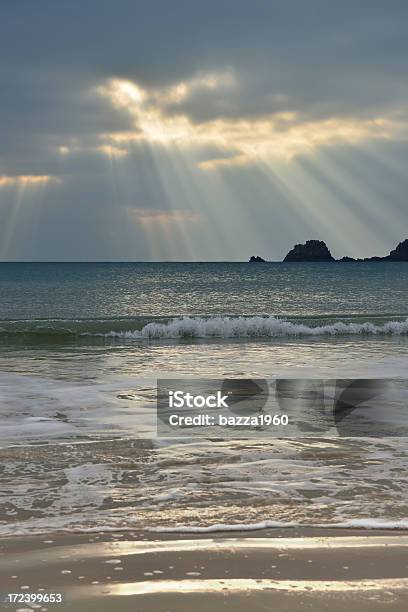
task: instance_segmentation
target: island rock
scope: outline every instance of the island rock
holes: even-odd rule
[[[265,260],[259,256],[251,256],[249,260],[249,262],[254,262],[259,263],[267,261]]]
[[[283,261],[286,262],[322,262],[335,261],[329,250],[325,242],[317,240],[309,240],[304,244],[296,244],[292,250],[288,252]]]
[[[385,258],[391,261],[408,261],[408,239],[405,239],[405,240],[399,243],[395,249],[391,251],[389,255]]]

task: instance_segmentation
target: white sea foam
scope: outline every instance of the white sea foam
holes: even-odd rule
[[[355,518],[357,519],[352,519],[339,523],[334,524],[333,527],[355,528],[374,529],[408,529],[408,519],[394,520],[379,519],[367,518]]]
[[[107,337],[115,337],[131,339],[186,338],[194,338],[277,337],[316,336],[327,335],[335,336],[354,335],[391,335],[395,336],[408,334],[408,318],[402,321],[391,320],[379,325],[369,321],[359,323],[338,321],[330,324],[311,326],[301,323],[292,322],[272,316],[234,317],[185,317],[175,318],[168,322],[151,322],[147,324],[140,330],[118,331],[110,331],[103,335]]]
[[[149,531],[160,533],[206,533],[230,531],[251,531],[274,528],[308,528],[312,527],[321,528],[349,528],[372,529],[408,529],[408,519],[396,520],[395,521],[369,518],[359,518],[341,522],[327,523],[317,523],[313,525],[305,523],[281,522],[277,521],[265,520],[255,523],[233,524],[214,524],[205,526],[187,525],[181,525],[173,527],[151,527]]]
[[[145,528],[143,530],[153,533],[164,533],[195,534],[227,532],[245,532],[269,529],[350,529],[381,530],[408,530],[408,519],[395,521],[372,519],[367,518],[350,520],[342,522],[312,523],[305,523],[281,522],[265,520],[255,523],[245,523],[231,524],[223,523],[205,526],[191,525],[182,525],[175,527],[166,526]],[[51,519],[39,521],[35,520],[27,520],[16,525],[0,527],[0,536],[43,535],[53,533],[99,534],[104,533],[135,533],[141,527],[137,525],[124,526],[117,524],[108,525],[103,522],[94,526],[85,525],[75,522],[68,522],[66,518],[51,517]]]
[[[172,527],[153,527],[148,530],[150,531],[160,533],[208,533],[224,531],[251,531],[272,528],[285,528],[300,527],[300,523],[282,522],[268,520],[264,520],[256,523],[240,524],[215,524],[204,526],[191,526],[183,525]]]
[[[236,531],[303,526],[396,529],[408,528],[406,507],[408,458],[406,439],[400,438],[355,440],[347,439],[243,440],[209,441],[201,438],[182,443],[175,440],[162,444],[139,443],[135,437],[151,438],[144,432],[155,423],[154,380],[127,375],[114,380],[109,373],[100,383],[77,382],[4,372],[0,373],[3,403],[0,409],[0,422],[14,428],[13,434],[2,432],[3,445],[16,444],[15,448],[7,450],[2,479],[3,509],[1,535],[65,532],[130,531],[158,527],[162,530],[201,532]],[[337,374],[342,353],[356,367],[358,353],[351,353],[347,346],[328,363],[319,351],[315,365],[321,375],[323,365]],[[392,376],[406,372],[406,356],[394,356],[388,361],[379,361],[375,373],[384,376],[384,363]],[[169,359],[168,349],[156,350],[161,363],[177,365],[173,370],[180,372],[179,362]],[[261,373],[267,375],[272,362],[269,354],[260,352]],[[45,437],[48,444],[18,448],[17,444],[26,441],[43,442]],[[372,374],[372,349],[367,357],[365,376]],[[225,367],[215,364],[211,350],[205,363],[210,367]],[[380,342],[394,349],[406,342]],[[302,346],[296,352],[296,360],[301,361]],[[53,442],[63,441],[56,452]]]

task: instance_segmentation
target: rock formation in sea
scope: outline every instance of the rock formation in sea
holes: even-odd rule
[[[408,239],[405,239],[405,240],[399,243],[395,249],[391,251],[389,255],[385,258],[383,259],[387,259],[391,261],[408,261]]]
[[[283,261],[286,262],[366,262],[389,261],[403,261],[408,262],[408,239],[405,239],[396,246],[396,248],[390,251],[389,255],[383,256],[374,256],[361,259],[345,256],[336,260],[332,255],[325,242],[317,240],[308,240],[303,244],[297,244],[288,252]],[[261,256],[250,256],[249,262],[254,263],[258,263],[267,262]]]
[[[346,256],[336,261],[345,262],[361,261],[366,262],[389,261],[408,261],[408,239],[401,242],[386,256],[374,256],[361,259],[356,259]]]
[[[288,252],[283,261],[286,262],[318,262],[335,261],[328,248],[325,242],[317,240],[307,240],[305,244],[297,244]]]

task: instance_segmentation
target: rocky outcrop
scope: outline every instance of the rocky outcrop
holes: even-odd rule
[[[317,240],[309,240],[304,244],[296,244],[292,250],[288,252],[283,261],[286,262],[318,262],[335,261],[328,248],[325,242]]]
[[[391,251],[387,257],[383,258],[392,261],[408,261],[408,239],[406,239],[399,243],[395,249]]]
[[[391,251],[389,255],[385,256],[376,256],[360,259],[356,259],[346,256],[336,261],[345,262],[351,262],[355,261],[362,262],[370,262],[393,261],[408,261],[408,239],[406,239],[399,243],[395,249]]]
[[[263,257],[257,256],[251,256],[249,260],[249,262],[253,262],[260,263],[267,261],[262,258]]]

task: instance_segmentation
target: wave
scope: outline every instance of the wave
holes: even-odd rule
[[[104,522],[99,522],[97,513],[95,519],[95,525],[76,523],[65,517],[48,517],[44,520],[40,519],[29,520],[0,526],[0,536],[6,537],[11,536],[42,535],[56,535],[64,533],[74,534],[113,533],[133,533],[138,530],[150,533],[199,534],[226,532],[243,532],[258,531],[266,529],[326,529],[369,530],[396,531],[408,529],[408,519],[402,519],[391,520],[372,518],[358,518],[341,521],[315,522],[291,522],[268,520],[263,520],[256,523],[225,523],[206,525],[150,526],[135,524],[130,524],[126,526],[115,524],[108,525]]]
[[[135,340],[230,338],[268,338],[330,336],[348,336],[352,335],[365,336],[399,336],[408,335],[408,317],[396,315],[394,319],[387,319],[383,316],[367,315],[365,321],[362,315],[340,317],[330,316],[318,317],[294,318],[271,316],[206,316],[144,317],[101,319],[61,319],[0,321],[0,338],[18,337],[23,338],[33,336],[44,341],[49,340],[69,340],[75,338],[86,340],[91,338]]]
[[[187,317],[176,319],[166,323],[149,323],[136,333],[135,337],[150,338],[255,338],[302,336],[341,335],[372,335],[376,334],[387,335],[403,335],[408,334],[408,318],[403,321],[388,321],[380,325],[368,321],[361,323],[347,323],[340,321],[329,324],[312,326],[272,317],[221,317],[205,318]],[[131,337],[136,332],[121,332],[126,337]]]

